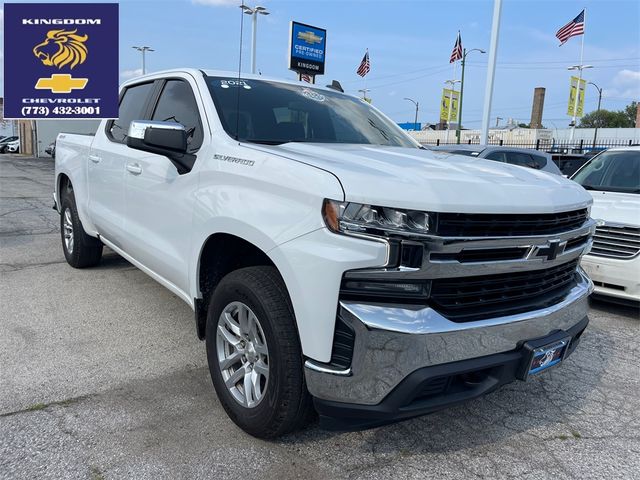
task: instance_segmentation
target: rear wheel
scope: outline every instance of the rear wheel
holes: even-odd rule
[[[79,218],[74,196],[73,191],[66,188],[62,195],[61,206],[60,227],[63,251],[68,264],[75,268],[84,268],[97,265],[100,261],[102,255],[103,245],[99,240],[86,234]]]
[[[304,380],[303,361],[292,308],[283,281],[274,267],[244,267],[225,276],[214,292],[209,308],[206,331],[206,342],[209,367],[214,386],[225,411],[237,425],[251,435],[263,438],[272,438],[292,431],[302,426],[312,411],[310,397]]]

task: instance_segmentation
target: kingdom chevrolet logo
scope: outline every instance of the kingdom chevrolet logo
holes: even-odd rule
[[[538,247],[537,251],[535,253],[534,257],[545,257],[549,261],[555,260],[558,256],[564,253],[567,243],[567,241],[554,240],[550,240],[547,246]]]
[[[316,35],[314,32],[310,31],[305,31],[303,32],[298,32],[297,37],[299,39],[304,41],[309,44],[318,44],[322,42],[323,38],[323,37]]]
[[[88,78],[74,78],[69,74],[52,74],[50,78],[39,78],[34,88],[41,90],[44,89],[49,89],[53,93],[69,93],[73,90],[80,89],[84,89],[88,82]]]

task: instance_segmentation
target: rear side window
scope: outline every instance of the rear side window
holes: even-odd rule
[[[485,157],[483,157],[487,159],[501,162],[506,163],[506,157],[504,152],[499,151],[495,151],[490,153]]]
[[[135,120],[142,120],[147,100],[153,88],[153,83],[147,83],[126,88],[120,102],[119,109],[119,118],[111,121],[108,130],[109,135],[113,141],[124,143],[128,132],[130,123]]]
[[[547,164],[547,158],[544,157],[539,155],[532,154],[531,156],[532,156],[535,166],[532,168],[540,169],[544,168]]]
[[[191,87],[186,81],[180,80],[168,80],[164,86],[153,115],[152,120],[159,121],[175,122],[184,126],[187,130],[188,142],[188,151],[193,152],[197,150],[201,147],[203,140],[203,131],[198,110],[198,106]]]
[[[541,168],[540,162],[535,160],[532,155],[520,152],[505,152],[506,154],[507,163],[515,165],[527,167],[537,169]]]

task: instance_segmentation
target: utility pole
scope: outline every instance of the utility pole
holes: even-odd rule
[[[458,116],[458,121],[456,129],[457,144],[460,144],[461,138],[462,113],[464,82],[466,55],[474,51],[477,51],[484,54],[485,50],[475,48],[468,51],[465,49],[463,49],[463,53],[461,65],[462,69],[461,76],[461,83],[459,99]]]
[[[482,125],[480,144],[488,144],[488,138],[494,80],[499,36],[500,23],[502,0],[494,0],[494,6],[490,46],[487,73],[484,104],[483,110]]]
[[[148,46],[133,46],[132,48],[136,49],[142,53],[142,75],[146,74],[146,58],[145,56],[146,52],[151,52],[155,51],[155,50]]]
[[[258,15],[268,15],[270,14],[265,7],[260,6],[256,6],[252,8],[247,6],[243,4],[239,7],[244,11],[245,14],[252,16],[252,38],[251,61],[251,73],[254,74],[256,73],[256,60],[257,32],[257,21]]]
[[[404,100],[407,100],[411,102],[415,105],[415,112],[414,129],[418,130],[417,129],[418,121],[418,117],[419,103],[416,101],[410,98],[405,97]]]
[[[597,134],[599,123],[601,122],[601,118],[599,114],[601,107],[601,102],[603,89],[599,87],[599,86],[592,82],[588,82],[588,84],[593,85],[597,89],[598,93],[598,102],[596,114],[596,119],[594,132],[593,143],[594,149],[596,146],[597,138]]]

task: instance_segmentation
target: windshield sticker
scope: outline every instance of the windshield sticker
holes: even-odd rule
[[[221,88],[223,88],[227,89],[233,87],[237,87],[241,86],[245,89],[251,89],[251,86],[244,81],[242,80],[234,79],[230,79],[228,80],[220,80],[220,84]]]
[[[319,93],[308,88],[304,88],[301,92],[302,95],[312,100],[320,102],[324,102],[326,98],[325,96]]]

